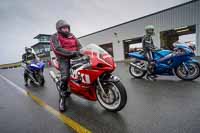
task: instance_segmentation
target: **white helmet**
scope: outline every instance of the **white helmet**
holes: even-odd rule
[[[148,25],[144,27],[146,28],[145,29],[146,35],[154,35],[155,33],[154,29],[155,31],[155,27],[152,25]]]

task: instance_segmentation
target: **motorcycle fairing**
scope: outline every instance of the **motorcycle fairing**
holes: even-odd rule
[[[45,64],[41,61],[42,62],[34,63],[36,62],[31,62],[31,64],[27,67],[29,67],[31,71],[40,70],[44,69]]]
[[[154,51],[153,54],[154,60],[155,60],[165,57],[165,56],[170,54],[173,52],[169,50],[156,50],[158,51]],[[130,55],[128,56],[142,60],[146,60],[145,56],[140,52],[132,52],[127,54]]]
[[[106,71],[112,71],[114,66],[110,65],[101,59],[99,58],[98,54],[87,51],[85,54],[86,55],[90,56],[91,61],[90,59],[91,68],[89,69],[81,69],[77,71],[75,69],[76,73],[75,75],[79,75],[79,77],[73,75],[73,72],[70,78],[70,80],[69,84],[72,91],[78,95],[82,96],[87,99],[92,101],[96,101],[97,100],[96,96],[96,92],[95,83],[97,80],[97,78],[101,76]],[[81,79],[81,83],[76,83],[76,80],[80,79]],[[100,63],[101,65],[101,66],[99,65]]]

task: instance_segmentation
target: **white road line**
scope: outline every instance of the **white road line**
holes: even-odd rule
[[[17,85],[13,82],[8,79],[4,76],[0,74],[0,77],[6,81],[7,82],[14,87],[19,91],[23,93],[25,95],[27,95],[27,93],[24,89]]]
[[[0,77],[8,83],[14,87],[19,91],[23,93],[24,95],[29,97],[33,99],[36,103],[48,111],[48,112],[57,117],[57,118],[68,126],[75,130],[78,133],[91,133],[91,131],[87,129],[75,121],[63,114],[59,112],[58,111],[47,104],[39,98],[31,94],[31,92],[27,91],[24,89],[20,87],[13,82],[9,80],[9,79],[4,76],[0,74]]]

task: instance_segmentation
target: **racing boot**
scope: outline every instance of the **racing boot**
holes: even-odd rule
[[[66,97],[60,96],[59,99],[59,111],[61,112],[65,112],[66,110]]]
[[[28,78],[26,77],[24,77],[24,85],[27,86],[28,86]]]
[[[67,85],[65,83],[61,82],[60,86],[59,99],[59,111],[61,112],[65,112],[67,108],[66,101],[67,96],[68,98],[68,92]]]
[[[27,81],[26,80],[24,84],[27,88],[28,84]]]
[[[155,75],[154,72],[155,66],[155,62],[151,62],[148,67],[147,69],[148,71],[147,72],[146,79],[151,80],[155,80],[157,77],[156,73]]]

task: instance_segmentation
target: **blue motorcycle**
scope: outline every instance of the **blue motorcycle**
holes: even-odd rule
[[[178,43],[174,45],[174,49],[173,51],[169,50],[154,50],[153,53],[153,58],[155,63],[154,74],[159,75],[166,75],[171,76],[175,75],[181,79],[184,80],[193,80],[199,77],[200,75],[200,65],[198,61],[194,59],[191,58],[195,56],[195,49],[196,49],[194,45],[190,45],[190,46],[184,43]],[[129,71],[132,76],[136,78],[142,78],[147,72],[148,63],[143,53],[143,51],[140,51],[136,52],[132,52],[128,54],[131,57],[136,59],[132,62],[131,62],[129,67]]]
[[[45,65],[45,63],[41,61],[37,62],[39,61],[31,61],[30,63],[22,65],[22,68],[23,66],[28,75],[28,79],[31,81],[29,82],[36,85],[43,86],[45,82],[45,81],[43,73]]]

